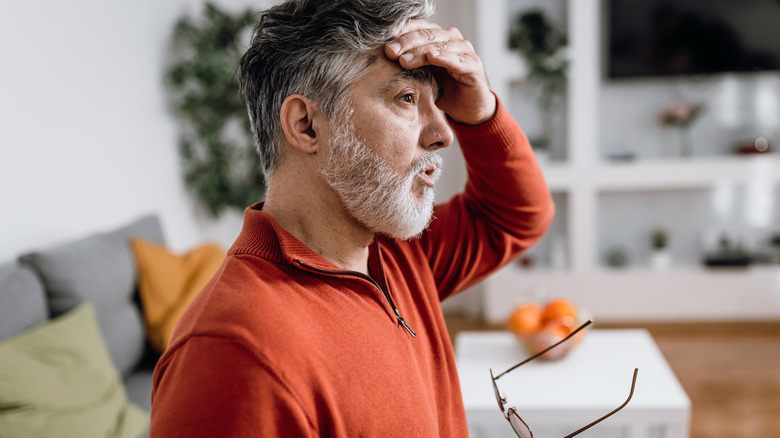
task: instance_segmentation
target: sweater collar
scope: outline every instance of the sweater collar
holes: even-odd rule
[[[318,269],[332,271],[340,271],[344,269],[333,264],[315,252],[279,225],[275,219],[262,211],[263,202],[259,202],[245,209],[243,227],[238,237],[230,249],[227,255],[242,254],[252,254],[276,263],[286,263],[298,266],[301,262],[307,265]],[[375,253],[376,239],[371,243],[370,254]]]

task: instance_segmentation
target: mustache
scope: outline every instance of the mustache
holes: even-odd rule
[[[431,177],[435,182],[441,173],[444,161],[441,155],[435,152],[427,152],[411,164],[407,174],[409,176],[414,176],[421,172],[432,164],[436,166],[436,170]]]

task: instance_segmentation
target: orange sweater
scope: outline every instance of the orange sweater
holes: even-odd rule
[[[516,123],[500,104],[495,118],[477,127],[453,124],[467,163],[469,177],[464,193],[435,208],[435,219],[420,240],[398,241],[378,235],[370,248],[370,269],[373,279],[341,270],[292,237],[257,205],[246,209],[244,227],[219,271],[188,308],[155,371],[152,399],[151,437],[354,437],[466,437],[468,433],[452,348],[440,307],[440,300],[471,285],[520,254],[542,236],[553,216],[553,204],[528,142]],[[384,290],[417,337],[413,337],[396,317]],[[485,369],[485,386],[490,383]]]

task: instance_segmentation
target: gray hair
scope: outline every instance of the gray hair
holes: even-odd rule
[[[432,0],[289,0],[260,13],[258,23],[254,29],[249,48],[239,62],[239,77],[240,87],[247,105],[253,133],[266,178],[275,170],[281,157],[283,140],[280,117],[282,102],[292,94],[300,94],[313,101],[330,121],[341,120],[347,115],[350,104],[349,89],[366,74],[366,69],[375,59],[373,52],[382,47],[411,19],[428,19],[433,13]]]

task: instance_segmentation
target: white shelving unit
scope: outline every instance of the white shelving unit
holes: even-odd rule
[[[586,169],[561,163],[550,163],[543,165],[544,172],[548,186],[554,192],[566,192],[574,190],[580,184],[586,181],[598,192],[619,192],[640,191],[709,189],[724,181],[743,185],[751,183],[758,174],[766,174],[772,184],[780,184],[780,158],[770,155],[762,156],[730,157],[704,157],[693,160],[681,160],[677,161],[647,159],[640,161],[624,163],[596,163]]]
[[[483,282],[483,312],[487,322],[502,323],[517,303],[544,294],[548,296],[567,296],[587,309],[600,321],[718,320],[780,319],[780,269],[777,265],[735,270],[713,270],[694,265],[679,265],[663,271],[633,266],[618,270],[604,267],[599,254],[600,201],[612,194],[640,195],[649,192],[711,191],[725,182],[745,186],[761,174],[763,184],[769,184],[776,190],[780,183],[780,158],[775,154],[751,157],[735,156],[713,156],[682,159],[640,159],[629,162],[609,162],[600,160],[600,141],[601,45],[602,23],[601,0],[566,0],[568,22],[570,70],[567,103],[567,140],[566,162],[549,162],[542,165],[551,192],[567,204],[558,208],[567,215],[561,221],[566,243],[566,268],[555,270],[543,268],[522,269],[516,265],[509,266]],[[517,83],[522,67],[517,57],[506,48],[508,0],[475,0],[476,39],[475,44],[484,64],[493,89],[505,103],[510,99],[512,83]]]

